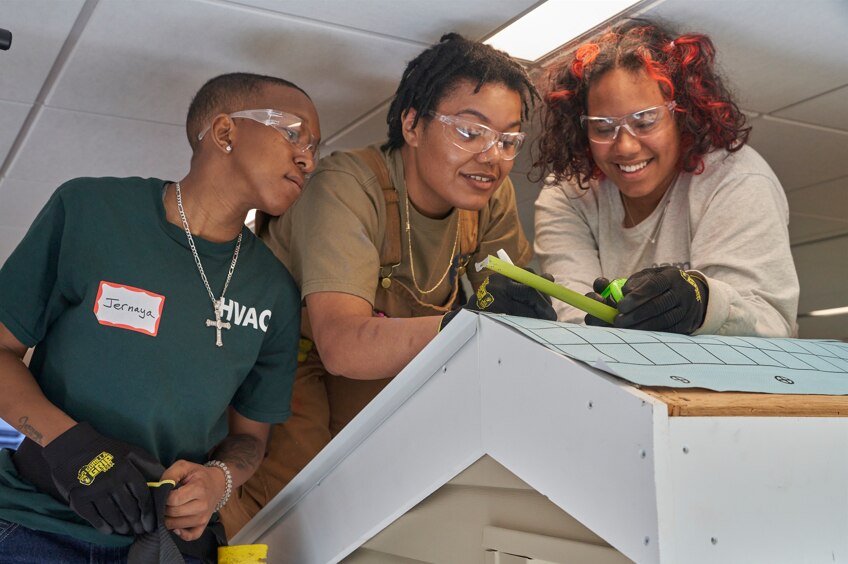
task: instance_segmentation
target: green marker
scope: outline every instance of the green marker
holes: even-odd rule
[[[611,324],[618,313],[618,310],[576,292],[493,256],[490,255],[482,261],[476,264],[477,271],[487,268],[492,271],[497,272],[511,279],[531,287],[564,302]]]
[[[611,296],[614,302],[618,303],[623,297],[621,289],[625,284],[628,280],[625,278],[618,278],[611,281],[601,294],[602,297],[606,298]]]

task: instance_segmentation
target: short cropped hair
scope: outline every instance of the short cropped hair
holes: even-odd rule
[[[506,53],[479,42],[469,40],[456,33],[449,33],[442,36],[439,43],[421,53],[407,65],[387,115],[388,141],[381,147],[385,150],[401,148],[405,143],[402,128],[403,117],[411,107],[417,111],[413,128],[420,118],[429,119],[428,112],[435,109],[443,98],[451,93],[461,80],[469,80],[476,84],[475,93],[485,84],[499,83],[520,94],[522,103],[522,117],[526,120],[535,101],[539,96],[535,87],[523,67]]]
[[[281,86],[295,89],[301,92],[309,98],[309,96],[302,88],[287,80],[275,77],[248,73],[231,73],[220,75],[211,79],[204,84],[195,95],[189,107],[186,120],[186,131],[190,145],[194,151],[198,142],[197,136],[207,126],[214,116],[223,113],[227,114],[242,110],[255,108],[247,108],[251,98],[259,94],[265,86]]]

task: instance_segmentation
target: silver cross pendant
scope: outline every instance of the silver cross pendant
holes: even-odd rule
[[[230,330],[231,326],[230,322],[223,322],[221,319],[221,300],[214,301],[215,309],[215,320],[207,319],[206,324],[207,327],[215,327],[216,331],[216,347],[223,347],[221,330],[224,329]]]

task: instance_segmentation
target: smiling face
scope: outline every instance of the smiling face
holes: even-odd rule
[[[646,136],[634,137],[622,126],[614,142],[605,144],[589,141],[594,160],[603,173],[617,186],[625,198],[655,207],[677,175],[680,152],[680,133],[675,121],[667,118]],[[587,114],[592,116],[619,117],[667,102],[656,81],[652,79],[643,71],[634,72],[617,68],[606,73],[590,86],[587,98]]]
[[[302,151],[290,143],[277,129],[246,118],[232,118],[233,124],[230,136],[232,151],[230,156],[235,171],[244,181],[243,200],[248,209],[256,208],[273,215],[279,215],[289,208],[300,195],[306,174],[313,171],[316,164],[311,153]],[[306,95],[296,89],[279,85],[268,85],[256,96],[250,100],[248,109],[277,109],[295,115],[302,119],[305,128],[315,140],[320,140],[320,125],[315,107]]]
[[[511,171],[514,161],[502,159],[497,143],[484,153],[470,153],[454,145],[445,134],[444,128],[452,126],[423,115],[413,129],[415,110],[411,109],[403,118],[404,145],[401,149],[404,166],[404,175],[410,200],[419,212],[430,217],[444,217],[454,208],[479,210],[487,204],[495,189],[501,184]],[[499,132],[520,132],[522,103],[520,94],[500,83],[486,83],[475,93],[475,83],[462,79],[439,103],[435,111],[446,116],[456,116],[479,123]]]

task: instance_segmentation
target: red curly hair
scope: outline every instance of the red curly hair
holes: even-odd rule
[[[579,46],[570,58],[548,71],[549,83],[542,110],[543,133],[538,141],[539,156],[533,164],[541,179],[552,175],[557,182],[575,180],[581,188],[588,189],[588,181],[603,176],[592,156],[588,138],[580,123],[580,116],[586,113],[587,96],[591,85],[608,71],[619,68],[633,72],[644,72],[657,82],[666,100],[676,102],[675,119],[681,135],[681,152],[677,165],[681,171],[698,174],[704,171],[704,155],[715,149],[738,150],[747,142],[750,131],[745,115],[740,110],[714,67],[715,49],[709,37],[701,34],[689,34],[677,36],[661,24],[647,20],[635,19],[606,32],[595,41]]]

